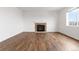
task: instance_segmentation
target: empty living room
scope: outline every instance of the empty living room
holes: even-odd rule
[[[0,51],[79,51],[79,7],[0,7]]]

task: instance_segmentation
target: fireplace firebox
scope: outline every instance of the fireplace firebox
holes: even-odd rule
[[[35,23],[35,32],[46,32],[46,23]]]

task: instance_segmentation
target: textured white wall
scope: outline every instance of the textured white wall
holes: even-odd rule
[[[39,23],[40,21],[40,23],[44,22],[47,23],[47,32],[56,32],[57,31],[58,21],[58,17],[57,12],[53,12],[45,11],[34,11],[36,12],[32,11],[27,11],[29,12],[24,12],[24,23],[25,27],[24,25],[24,31],[28,32],[26,31],[30,32],[34,32],[35,30],[35,23]]]
[[[3,8],[0,8],[0,41],[2,41],[8,38],[17,34],[18,33],[22,32],[23,30],[23,26],[22,21],[23,23],[22,19],[23,21],[22,16],[22,12],[17,8],[10,8],[12,7],[8,8],[7,7]]]
[[[59,32],[61,32],[65,34],[70,36],[79,40],[79,27],[74,27],[66,26],[66,13],[68,9],[69,8],[66,8],[62,10],[59,15],[60,20],[59,21]]]

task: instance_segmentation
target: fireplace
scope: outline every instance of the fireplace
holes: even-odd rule
[[[46,32],[46,23],[35,23],[35,32]]]

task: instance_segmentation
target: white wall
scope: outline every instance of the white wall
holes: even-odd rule
[[[62,10],[59,15],[60,20],[59,21],[59,32],[61,32],[74,38],[79,39],[79,27],[72,27],[66,26],[66,13],[68,9],[69,8],[66,8]]]
[[[22,12],[17,8],[10,8],[12,7],[8,8],[6,7],[4,8],[0,8],[0,42],[8,38],[17,34],[18,33],[22,32],[23,30],[23,26],[22,21],[23,23],[22,19],[23,21],[22,16]]]
[[[47,11],[27,11],[29,12],[24,12],[24,22],[25,26],[24,27],[24,31],[28,32],[26,31],[30,32],[34,32],[35,30],[35,23],[39,23],[40,21],[40,23],[44,22],[47,23],[47,32],[56,32],[57,31],[58,21],[57,23],[58,19],[57,12],[55,12],[49,11],[51,12]]]

